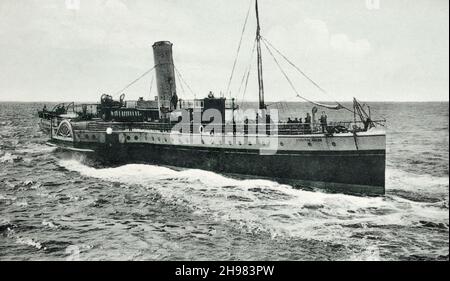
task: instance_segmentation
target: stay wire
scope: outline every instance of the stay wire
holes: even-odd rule
[[[156,65],[150,69],[146,71],[141,75],[130,83],[128,84],[122,89],[114,93],[114,95],[120,94],[121,93],[133,85],[156,68]]]
[[[296,96],[308,102],[313,103],[312,101],[306,98],[305,98],[299,94],[293,83],[288,76],[281,66],[276,58],[264,40],[263,39],[263,43],[267,50],[274,60],[279,69],[282,73],[290,85],[293,90],[296,94]]]
[[[248,75],[253,64],[253,57],[256,47],[256,40],[255,38],[251,53],[249,62],[243,74],[240,85],[238,89],[237,95],[239,96],[241,92],[242,87],[244,84],[245,79]]]
[[[154,81],[155,76],[153,74],[150,84],[149,95],[151,99],[153,97],[151,96],[153,87]]]
[[[183,95],[183,97],[186,93],[184,89],[183,82],[181,80],[179,73],[176,71],[175,70],[176,76],[178,78],[179,84]]]
[[[187,87],[191,93],[194,97],[194,99],[196,99],[196,95],[189,85],[185,80],[182,75],[180,71],[174,66],[175,71],[177,72],[181,80]]]
[[[329,96],[331,95],[319,85],[297,66],[292,62],[274,46],[267,39],[263,37],[261,37],[263,40],[264,45],[265,44],[266,48],[268,48],[267,44],[281,56],[287,62],[293,67],[303,76],[315,86],[323,93]],[[354,111],[350,109],[338,102],[338,101],[334,100],[334,102],[335,102],[343,108],[352,113],[354,113]],[[296,92],[299,97],[309,102],[313,102],[311,101],[298,95],[298,93]],[[268,49],[272,56],[273,57],[274,57],[271,51]],[[277,63],[279,67],[281,66]],[[290,79],[286,77],[288,80]]]
[[[229,92],[230,87],[231,83],[234,73],[236,65],[239,55],[243,38],[248,20],[250,12],[252,6],[253,0],[249,2],[250,3],[245,19],[241,34],[240,39],[237,50],[233,65],[232,69],[228,82],[226,90],[226,94],[230,94],[231,96],[231,92]]]

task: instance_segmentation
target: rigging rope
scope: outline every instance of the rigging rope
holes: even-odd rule
[[[253,1],[250,1],[249,9],[248,9],[243,27],[241,34],[240,39],[237,50],[231,73],[228,83],[226,91],[226,95],[228,93],[231,95],[231,92],[229,93],[229,90],[234,73],[236,65],[240,50],[243,38],[243,37],[246,27]]]
[[[181,80],[187,87],[191,93],[194,97],[194,99],[196,99],[196,95],[192,90],[188,83],[183,79],[183,77],[178,69],[174,66],[175,71],[177,72]]]
[[[296,65],[291,61],[280,51],[270,42],[266,39],[267,38],[262,37],[263,41],[269,45],[272,48],[288,63],[294,68],[303,76],[309,81],[324,94],[329,95],[329,93],[325,90],[313,80],[303,71]],[[342,105],[338,102],[334,100],[340,107],[344,108],[352,112],[354,111],[352,111]]]
[[[270,49],[269,46],[272,48],[284,59],[301,74],[309,81],[315,86],[323,93],[329,95],[327,92],[308,76],[298,67],[293,63],[267,40],[266,38],[261,37],[265,46],[271,55],[274,59],[280,70],[284,75],[299,98],[316,105],[327,108],[332,109],[338,110],[339,109],[345,109],[350,112],[354,113],[354,111],[346,107],[337,101],[333,101],[338,105],[334,106],[323,104],[316,102],[312,101],[301,96],[299,94],[296,90],[293,84],[290,80],[287,75],[283,70],[281,66],[278,62],[273,54]]]
[[[248,72],[249,73],[252,66],[253,60],[253,56],[255,51],[256,45],[256,40],[255,38],[254,43],[252,49],[249,62],[243,74],[240,85],[238,89],[237,95],[239,96],[241,92],[241,89],[244,83],[246,76],[248,76]]]
[[[176,76],[178,79],[179,83],[183,96],[185,95],[185,92],[182,81],[181,80],[179,73],[176,71],[175,70]]]
[[[265,41],[263,41],[264,45],[274,60],[276,64],[288,82],[293,90],[296,94],[296,96],[306,101],[319,106],[326,107],[332,109],[337,109],[335,107],[314,102],[300,95],[296,89],[293,83],[288,76],[281,66],[276,58],[268,46]]]
[[[242,107],[245,96],[247,89],[249,78],[251,72],[251,68],[249,68],[248,71],[246,79],[246,81],[245,85],[242,99],[241,103],[241,107]]]
[[[122,89],[114,93],[114,95],[120,94],[121,93],[130,87],[141,79],[149,73],[156,68],[156,65],[154,66],[150,69],[145,72],[136,79],[134,80]]]
[[[307,79],[322,92],[325,94],[329,94],[324,89],[313,80],[297,66],[293,63],[285,56],[265,38],[262,37],[263,41],[270,45],[271,49],[272,48],[281,56],[293,67],[301,74]]]
[[[149,94],[150,98],[152,98],[151,93],[152,95],[152,91],[154,80],[154,75],[153,75],[151,80]]]

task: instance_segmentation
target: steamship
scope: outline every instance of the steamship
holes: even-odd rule
[[[154,66],[117,94],[123,94],[115,101],[112,95],[102,94],[99,103],[91,104],[64,103],[56,105],[50,110],[46,108],[39,112],[41,129],[49,135],[48,144],[64,149],[84,153],[108,163],[147,163],[177,167],[203,169],[238,176],[268,178],[297,187],[325,189],[334,192],[381,195],[385,193],[385,120],[373,120],[370,112],[357,100],[353,99],[353,107],[348,108],[337,102],[331,105],[317,102],[302,97],[296,92],[297,96],[311,103],[311,112],[302,123],[290,120],[280,120],[276,113],[264,101],[264,84],[261,46],[265,46],[272,56],[277,53],[318,88],[323,89],[262,36],[259,19],[258,0],[254,5],[257,22],[254,46],[258,70],[259,102],[252,115],[238,106],[237,100],[214,95],[211,91],[206,97],[187,100],[178,97],[177,84],[184,83],[181,74],[174,65],[171,42],[161,41],[153,44]],[[150,72],[155,73],[158,96],[153,100],[128,101],[122,92]],[[322,116],[316,116],[319,107],[325,110],[348,110],[351,116],[349,121],[331,121]]]

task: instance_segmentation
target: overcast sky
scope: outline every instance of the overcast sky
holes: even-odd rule
[[[102,92],[113,93],[153,66],[153,56],[151,46],[155,41],[166,40],[173,42],[175,65],[197,96],[205,96],[209,90],[219,93],[226,90],[244,20],[251,0],[79,0],[80,6],[68,5],[67,0],[0,0],[0,100],[29,101],[96,101]],[[299,92],[307,98],[318,100],[350,100],[354,96],[365,101],[423,101],[448,100],[449,84],[449,0],[380,0],[378,5],[367,5],[366,0],[260,0],[262,35],[329,92],[328,96],[319,92],[287,65],[283,65]],[[252,6],[235,74],[231,84],[232,95],[242,99],[243,91],[238,91],[246,66],[253,62],[245,100],[257,100],[256,62],[250,56],[255,33],[255,14]],[[294,93],[263,45],[263,55],[266,101],[297,101]],[[150,93],[151,74],[126,91],[127,99],[154,96],[155,92]],[[192,95],[184,86],[185,94],[177,81],[179,96],[191,99]]]

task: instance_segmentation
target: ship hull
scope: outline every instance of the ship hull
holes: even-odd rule
[[[385,193],[385,150],[331,151],[279,151],[272,155],[261,155],[258,150],[203,147],[195,147],[178,145],[150,144],[140,144],[134,143],[105,145],[90,143],[79,143],[72,147],[79,151],[91,151],[90,155],[103,162],[111,164],[128,163],[147,163],[208,170],[223,173],[274,179],[282,183],[290,184],[296,187],[309,188],[318,188],[333,192],[367,195],[381,195]],[[64,145],[64,141],[52,140],[56,144]]]
[[[279,182],[303,188],[318,188],[336,192],[371,195],[381,195],[385,193],[385,166],[386,156],[385,149],[386,137],[384,131],[373,130],[365,132],[352,133],[300,135],[200,134],[186,134],[169,131],[130,128],[125,131],[114,123],[76,123],[64,120],[57,125],[50,126],[50,143],[65,149],[84,153],[106,164],[145,163],[207,170],[227,174],[274,179]]]

